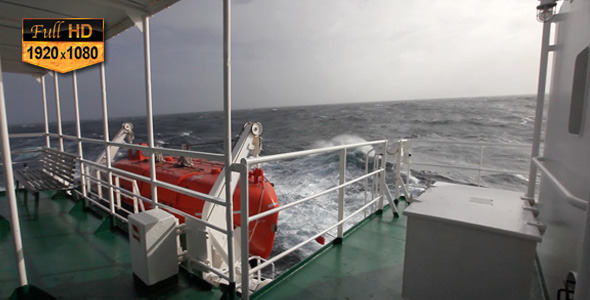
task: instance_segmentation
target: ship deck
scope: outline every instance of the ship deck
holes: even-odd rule
[[[196,280],[192,280],[188,274],[180,272],[178,284],[171,288],[151,289],[147,290],[135,288],[131,266],[130,248],[127,236],[119,231],[111,231],[102,218],[95,214],[74,208],[76,203],[68,198],[50,199],[51,193],[41,193],[37,219],[35,219],[33,196],[29,195],[28,206],[24,205],[22,193],[18,193],[18,205],[23,245],[29,284],[37,287],[58,299],[163,299],[220,299],[222,293],[216,288],[209,290],[200,289]],[[11,231],[4,226],[0,231],[0,299],[8,299],[19,284],[14,255],[14,247]],[[9,220],[7,198],[2,196],[0,200],[0,216]]]
[[[275,279],[272,283],[255,293],[251,298],[257,300],[270,299],[403,299],[401,295],[407,218],[403,214],[398,218],[394,218],[390,210],[386,209],[382,214],[373,214],[346,232],[342,244],[329,244],[309,258],[299,263],[297,267]],[[397,208],[401,210],[406,204],[402,201]]]
[[[178,299],[182,298],[211,299],[220,299],[222,294],[218,289],[204,290],[188,274],[180,272],[178,284],[171,288],[146,291],[136,288],[132,279],[131,262],[128,240],[125,234],[104,229],[103,220],[95,214],[76,209],[74,201],[66,198],[50,200],[48,193],[42,194],[37,219],[34,218],[34,205],[30,199],[28,206],[24,205],[21,194],[18,201],[21,226],[29,283],[47,292],[58,299]],[[347,231],[342,244],[329,244],[309,258],[301,262],[294,268],[278,277],[275,281],[251,295],[251,299],[403,299],[401,295],[407,219],[403,214],[398,218],[393,217],[390,210],[386,209],[382,214],[374,214]],[[0,229],[0,298],[7,299],[19,285],[14,260],[14,249],[11,233],[4,224]],[[530,299],[543,300],[539,276],[535,276]],[[8,220],[8,205],[5,197],[0,197],[0,216]],[[402,211],[406,204],[402,202],[398,208]]]

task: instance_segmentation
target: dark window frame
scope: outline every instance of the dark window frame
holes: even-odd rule
[[[586,47],[576,56],[572,89],[568,127],[568,133],[576,135],[581,135],[584,121],[584,112],[587,100],[587,96],[588,78],[590,66],[589,63],[590,47]]]

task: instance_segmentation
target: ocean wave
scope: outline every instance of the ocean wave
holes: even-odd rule
[[[365,143],[368,141],[356,135],[348,134],[342,134],[336,136],[329,140],[317,140],[313,142],[311,147],[312,149],[319,148],[324,148],[352,144]],[[374,148],[371,146],[365,146],[353,149],[353,152],[361,152],[364,154],[366,154]]]

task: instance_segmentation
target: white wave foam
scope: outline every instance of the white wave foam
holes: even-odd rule
[[[528,181],[528,176],[527,176],[520,174],[514,174],[514,176],[523,181],[529,182]]]
[[[325,156],[312,156],[288,161],[268,163],[264,166],[266,177],[275,184],[275,191],[281,205],[285,205],[328,189],[338,184],[338,161],[332,161],[326,164]],[[279,228],[275,243],[275,248],[285,250],[305,240],[314,234],[337,222],[338,204],[338,192],[335,191],[288,209],[279,212]],[[358,186],[349,187],[345,192],[345,216],[349,214],[364,204],[364,193],[361,188],[363,184],[359,182]],[[327,141],[318,141],[316,147],[338,145],[346,141],[360,143],[362,139],[354,137],[350,138],[342,137]],[[298,251],[297,256],[301,259],[310,255],[322,246],[317,243],[310,243]],[[362,219],[362,214],[358,214],[351,222],[344,223],[345,230]],[[329,242],[335,235],[337,231],[333,230],[324,236]],[[284,272],[284,266],[280,263],[277,267],[280,272]],[[360,170],[348,169],[352,173],[356,173]]]
[[[359,136],[348,134],[342,134],[334,137],[330,140],[320,140],[316,141],[312,144],[312,148],[321,148],[337,146],[344,145],[362,143],[366,143],[367,141]],[[359,151],[365,154],[374,148],[371,146],[362,146],[354,150]]]

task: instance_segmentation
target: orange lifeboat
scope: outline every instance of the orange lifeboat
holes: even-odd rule
[[[165,157],[163,162],[156,162],[156,178],[162,181],[203,193],[208,194],[223,169],[224,163],[192,158],[193,167],[181,167],[176,164],[177,158]],[[262,169],[254,169],[249,172],[249,216],[254,215],[278,207],[279,205],[273,186],[265,177]],[[274,243],[278,220],[278,212],[249,223],[249,241],[250,255],[266,258],[270,256]],[[158,187],[157,191],[159,202],[200,218],[205,201],[192,197],[163,188]],[[126,159],[119,160],[114,164],[117,168],[148,177],[150,176],[149,158],[145,156],[138,150],[129,149]],[[138,181],[138,185],[141,195],[147,198],[151,198],[151,187],[149,182]],[[238,185],[233,196],[234,212],[240,212],[240,186]],[[133,191],[132,182],[120,179],[120,186],[125,189]],[[234,222],[235,226],[240,226],[240,213],[234,213]],[[123,201],[132,205],[132,199],[122,197]],[[144,202],[145,208],[148,209],[152,207],[148,202]],[[184,223],[184,217],[176,215],[181,223]]]

